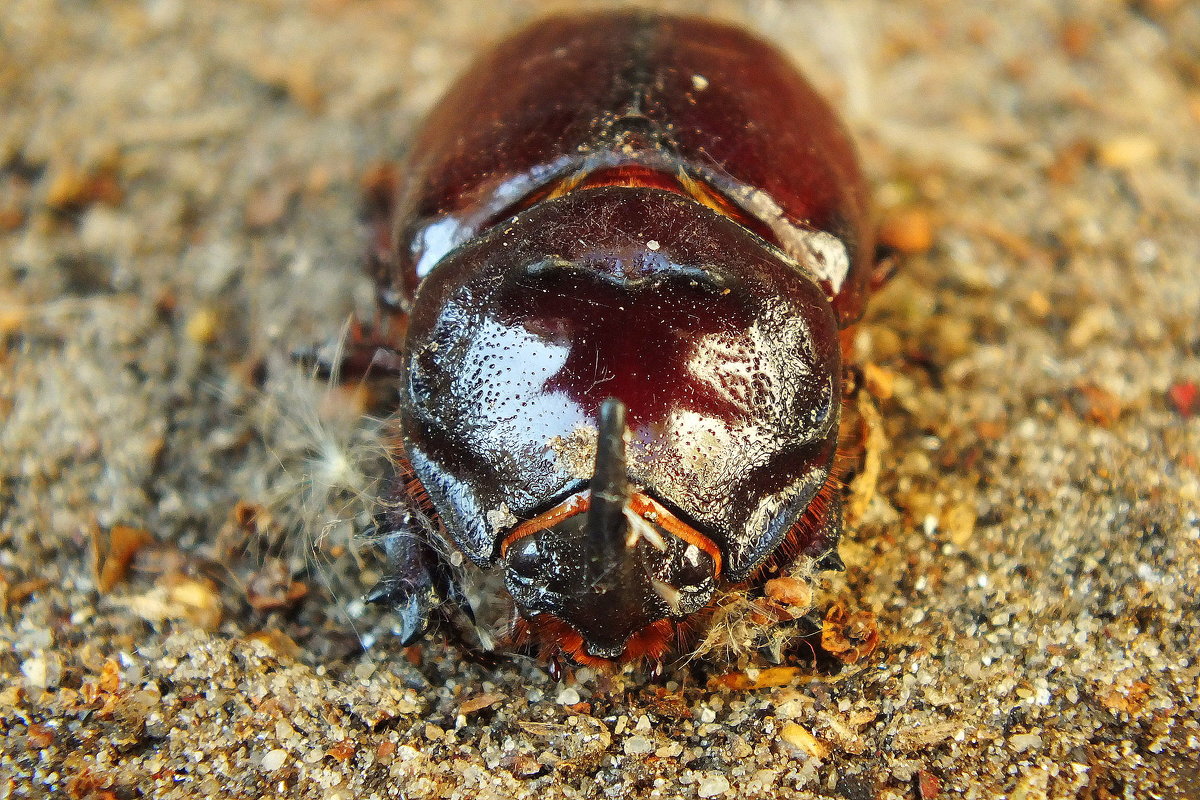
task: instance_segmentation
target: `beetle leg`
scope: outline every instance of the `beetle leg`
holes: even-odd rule
[[[881,247],[877,249],[875,265],[869,276],[869,287],[872,292],[878,291],[890,281],[900,269],[900,260],[896,254]]]
[[[844,511],[843,488],[840,482],[832,487],[825,514],[820,523],[821,535],[820,541],[824,543],[828,549],[815,556],[815,568],[819,570],[844,571],[845,565],[839,553],[838,547],[844,530]]]
[[[382,315],[379,325],[370,325],[352,317],[346,336],[293,353],[295,360],[311,369],[317,378],[344,383],[366,379],[394,378],[400,374],[402,361],[399,345],[407,325],[407,318],[398,300],[388,300],[388,282],[394,271],[394,250],[392,230],[396,194],[399,183],[399,173],[394,164],[381,164],[369,170],[362,180],[363,199],[359,218],[365,229],[366,246],[365,269],[376,281]]]
[[[394,240],[394,218],[399,182],[399,171],[396,165],[391,163],[382,163],[371,168],[361,179],[362,197],[360,219],[365,229],[366,247],[365,270],[376,282],[378,299],[384,311],[395,313],[400,312],[403,302],[396,294],[392,282],[396,273],[396,256]]]
[[[330,380],[342,384],[369,379],[393,378],[400,375],[402,367],[402,354],[392,343],[390,338],[370,325],[352,317],[344,335],[338,338],[294,352],[293,360],[312,371],[313,375],[322,380]]]
[[[388,573],[366,595],[365,602],[385,605],[397,613],[400,619],[400,641],[405,647],[413,643],[427,630],[432,613],[448,603],[453,604],[473,621],[473,613],[449,566],[430,542],[429,537],[413,513],[398,510],[385,512],[377,524],[377,536],[388,559]]]

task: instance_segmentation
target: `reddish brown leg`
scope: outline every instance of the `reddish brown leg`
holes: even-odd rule
[[[324,380],[333,380],[339,383],[347,383],[394,378],[401,374],[401,353],[393,344],[390,336],[353,317],[345,337],[324,342],[294,353],[292,358],[312,371],[315,377]]]
[[[394,248],[392,242],[392,228],[399,174],[393,164],[382,164],[370,169],[362,180],[363,199],[360,217],[365,229],[366,247],[365,262],[366,270],[376,282],[380,304],[380,319],[372,325],[353,317],[346,337],[319,344],[293,354],[296,360],[312,369],[315,375],[324,380],[333,379],[341,383],[394,378],[401,373],[401,346],[406,328],[407,319],[399,301],[389,297],[390,287],[394,279]]]

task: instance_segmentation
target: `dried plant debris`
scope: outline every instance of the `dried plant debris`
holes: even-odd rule
[[[103,594],[109,592],[123,579],[128,568],[140,549],[153,541],[153,537],[148,531],[123,525],[115,525],[105,536],[98,526],[93,529],[94,562],[96,569],[96,589]]]
[[[378,165],[403,151],[406,133],[481,42],[539,9],[524,1],[246,3],[161,0],[136,6],[21,3],[0,24],[0,208],[0,798],[502,798],[1085,798],[1200,797],[1200,669],[1195,596],[1200,580],[1200,277],[1194,260],[1199,150],[1195,4],[1162,0],[1065,13],[1061,4],[772,3],[708,0],[687,7],[741,21],[778,42],[844,110],[873,178],[898,267],[852,335],[863,385],[844,416],[853,425],[844,573],[779,574],[757,594],[731,593],[714,612],[705,654],[670,665],[661,676],[579,669],[556,680],[536,657],[487,658],[440,635],[400,648],[391,615],[360,603],[383,564],[365,540],[386,458],[369,391],[338,390],[291,364],[289,353],[324,339],[372,302],[356,231],[365,186],[375,199],[399,178]]]

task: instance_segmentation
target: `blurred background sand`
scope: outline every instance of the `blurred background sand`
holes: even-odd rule
[[[389,636],[391,620],[355,600],[378,574],[377,556],[352,538],[367,516],[378,444],[351,398],[310,381],[286,359],[290,350],[337,334],[351,312],[372,313],[356,219],[362,178],[373,165],[400,157],[413,125],[475,52],[506,30],[554,6],[513,0],[400,2],[156,0],[94,3],[6,0],[0,21],[0,797],[846,797],[1200,797],[1200,668],[1195,657],[1200,567],[1200,270],[1200,6],[1180,0],[988,3],[757,0],[650,4],[735,19],[781,45],[838,104],[859,141],[889,240],[909,253],[897,278],[875,298],[857,341],[870,395],[884,419],[879,479],[841,548],[848,570],[815,583],[815,605],[871,613],[883,643],[871,656],[832,675],[789,662],[783,673],[702,661],[673,669],[657,684],[638,674],[557,682],[529,658],[475,665],[439,635],[406,652]]]

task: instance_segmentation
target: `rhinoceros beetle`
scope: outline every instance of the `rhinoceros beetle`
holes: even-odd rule
[[[395,182],[376,192],[371,268],[387,333],[358,337],[345,359],[394,383],[397,473],[378,525],[390,571],[368,597],[398,610],[406,643],[416,639],[439,604],[465,604],[447,560],[456,552],[480,567],[499,569],[513,605],[513,634],[541,642],[548,651],[588,664],[661,659],[725,587],[759,581],[766,572],[805,557],[835,569],[841,520],[840,484],[832,467],[838,442],[845,331],[860,315],[873,263],[867,191],[851,140],[829,106],[775,48],[735,27],[711,21],[636,11],[545,18],[499,44],[455,83],[422,124]]]

